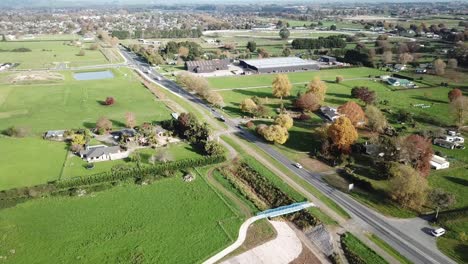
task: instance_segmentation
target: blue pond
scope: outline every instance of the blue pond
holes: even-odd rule
[[[79,81],[93,80],[108,79],[114,78],[114,74],[109,70],[105,70],[107,71],[86,72],[77,73],[73,73],[74,80],[75,79]]]

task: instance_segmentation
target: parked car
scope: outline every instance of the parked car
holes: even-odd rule
[[[227,121],[226,120],[223,116],[219,116],[218,119],[223,122]]]
[[[294,166],[300,169],[304,168],[303,167],[300,163],[295,163]]]
[[[446,232],[444,228],[437,228],[432,230],[431,229],[431,234],[436,237],[439,237],[445,234],[445,232]]]

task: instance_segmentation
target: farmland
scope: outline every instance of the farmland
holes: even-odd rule
[[[73,79],[70,72],[62,72],[66,80],[49,84],[14,85],[6,83],[0,85],[0,131],[14,125],[29,127],[34,134],[39,135],[48,130],[78,128],[85,127],[92,128],[99,116],[105,116],[113,122],[114,127],[124,127],[124,119],[126,111],[135,113],[138,122],[160,121],[168,118],[170,111],[162,104],[155,101],[154,96],[138,82],[131,71],[127,69],[112,70],[116,78],[111,79],[90,81],[77,81]],[[103,106],[101,102],[109,96],[115,97],[116,103],[111,106]]]
[[[69,45],[69,42],[57,41],[21,41],[17,42],[0,42],[0,50],[4,50],[0,53],[1,61],[5,62],[19,63],[17,69],[34,69],[55,68],[58,64],[65,63],[70,67],[85,66],[92,65],[105,64],[109,63],[99,50],[89,50],[90,44],[83,44],[83,47],[78,47]],[[12,52],[12,50],[22,48],[30,49],[30,52]],[[79,56],[80,49],[85,51],[84,56]]]
[[[8,189],[17,187],[28,186],[45,183],[48,181],[58,179],[67,153],[67,147],[64,143],[44,141],[38,138],[11,138],[0,136],[0,190]]]
[[[52,258],[57,262],[118,263],[144,262],[153,263],[199,263],[233,241],[242,220],[217,195],[201,177],[190,183],[185,183],[178,177],[159,181],[148,186],[125,185],[88,196],[71,198],[65,197],[34,200],[0,212],[0,231],[2,235],[2,246],[0,254],[8,257],[9,263],[49,262]],[[14,255],[8,252],[13,249]]]

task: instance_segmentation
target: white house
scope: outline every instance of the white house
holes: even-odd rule
[[[47,131],[44,135],[44,139],[53,140],[60,140],[58,141],[64,140],[65,132],[65,130],[49,130],[51,131]]]
[[[88,147],[84,150],[79,152],[80,157],[85,160],[89,162],[96,162],[114,160],[123,159],[128,157],[130,152],[126,151],[122,151],[120,147],[118,146],[114,146],[110,147],[103,145],[97,145],[95,146],[90,146]]]
[[[433,155],[432,159],[430,161],[431,167],[437,170],[449,168],[450,164],[446,159],[437,155]]]
[[[328,118],[329,120],[334,121],[340,116],[336,108],[331,107],[327,106],[323,106],[319,108],[321,109],[320,110],[324,116]]]

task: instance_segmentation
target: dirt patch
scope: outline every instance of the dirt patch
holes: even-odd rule
[[[309,170],[317,172],[323,172],[334,171],[334,169],[326,164],[318,160],[307,157],[306,157],[299,159],[299,163]]]
[[[322,262],[306,247],[303,243],[302,247],[302,251],[300,255],[296,259],[289,263],[292,264],[319,264]]]
[[[51,82],[62,81],[64,80],[64,76],[62,74],[54,72],[24,72],[26,73],[21,73],[13,75],[8,78],[8,82],[12,84],[21,84],[35,82]]]

